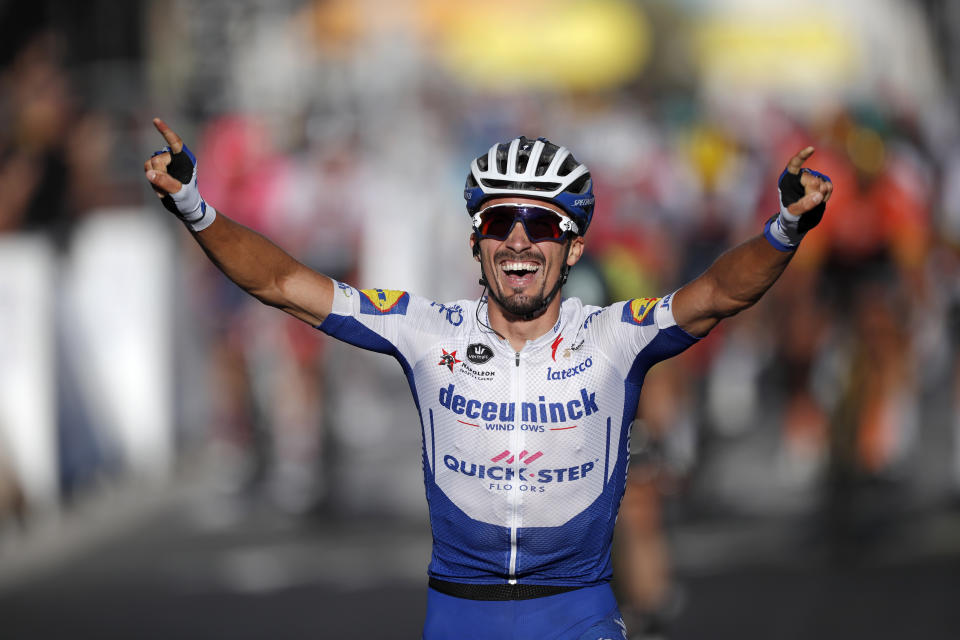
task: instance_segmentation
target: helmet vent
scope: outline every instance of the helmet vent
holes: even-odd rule
[[[496,155],[497,169],[498,173],[503,174],[507,173],[507,158],[509,150],[509,143],[499,144]]]
[[[516,168],[516,173],[523,173],[526,169],[529,162],[530,156],[530,149],[524,149],[522,145],[519,151],[517,159]]]
[[[563,176],[567,175],[579,166],[579,164],[575,159],[571,153],[566,158],[558,170],[558,175]]]
[[[482,183],[484,187],[495,189],[502,189],[532,191],[543,192],[551,192],[560,188],[560,183],[538,182],[519,182],[506,180],[488,179],[483,179]]]
[[[546,144],[540,157],[536,172],[535,171],[536,176],[543,176],[549,167],[559,147],[552,144]]]
[[[586,193],[591,188],[591,177],[589,173],[585,173],[569,185],[567,189],[570,192],[578,194]]]

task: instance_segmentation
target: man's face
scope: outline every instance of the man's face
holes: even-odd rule
[[[539,309],[543,300],[559,279],[566,255],[566,263],[572,266],[579,260],[583,249],[583,237],[575,236],[562,242],[547,241],[536,243],[530,241],[522,224],[515,223],[508,237],[502,241],[487,238],[478,240],[471,235],[471,246],[479,242],[480,252],[479,257],[491,289],[508,314],[522,317]],[[559,208],[549,203],[521,197],[506,197],[488,201],[483,208],[504,203],[532,204],[563,212]],[[567,244],[571,250],[567,256]]]

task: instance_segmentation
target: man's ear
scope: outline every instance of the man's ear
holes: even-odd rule
[[[571,241],[570,250],[567,257],[567,264],[571,266],[575,265],[581,257],[585,247],[585,242],[582,236],[574,236]]]
[[[471,234],[470,239],[470,243],[473,256],[475,260],[480,261],[480,246],[475,234]]]

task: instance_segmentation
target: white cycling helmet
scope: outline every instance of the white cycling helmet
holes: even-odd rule
[[[494,144],[485,155],[472,160],[464,191],[467,213],[473,216],[485,201],[493,197],[514,195],[534,198],[557,204],[577,223],[580,235],[584,235],[592,218],[595,201],[590,173],[586,166],[578,162],[566,148],[558,146],[541,137],[533,141],[522,136],[507,142]]]

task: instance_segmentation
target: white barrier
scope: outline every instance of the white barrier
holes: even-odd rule
[[[53,301],[56,264],[53,249],[43,237],[29,235],[0,236],[0,449],[4,452],[23,491],[29,507],[34,510],[47,510],[56,506],[59,495],[58,487],[54,355],[53,331],[54,323],[54,308]]]
[[[71,316],[66,323],[74,331],[76,354],[85,367],[81,382],[100,433],[119,449],[121,459],[127,470],[142,478],[161,481],[170,475],[174,452],[172,365],[173,359],[171,296],[173,287],[174,249],[166,219],[144,214],[139,210],[108,210],[89,215],[76,232],[64,284]]]

